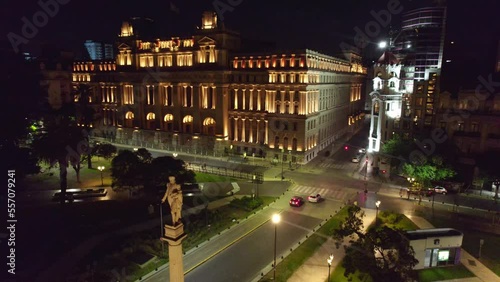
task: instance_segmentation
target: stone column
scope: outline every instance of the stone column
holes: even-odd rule
[[[250,128],[249,129],[249,143],[253,143],[253,119],[249,119],[250,122],[249,123]]]
[[[238,141],[238,118],[234,118],[234,141]]]
[[[170,281],[180,282],[184,282],[183,258],[182,241],[188,236],[184,232],[182,223],[175,226],[164,225],[165,234],[160,240],[168,242],[169,248],[169,263]]]
[[[265,124],[265,137],[264,144],[268,144],[268,122],[266,119]]]
[[[245,129],[245,124],[246,120],[244,117],[242,120],[242,132],[241,137],[242,135],[241,140],[242,142],[246,142]]]

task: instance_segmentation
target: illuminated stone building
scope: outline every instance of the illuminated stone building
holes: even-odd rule
[[[362,106],[361,91],[366,73],[359,56],[353,53],[348,54],[348,60],[328,56],[309,50],[284,51],[271,53],[243,51],[240,35],[218,24],[216,13],[204,12],[201,27],[190,37],[158,39],[140,37],[131,22],[123,23],[118,41],[116,61],[75,62],[73,76],[74,84],[84,83],[92,86],[94,104],[100,113],[100,120],[96,135],[111,137],[114,141],[133,145],[211,154],[220,156],[225,153],[254,155],[270,159],[279,158],[301,163],[307,162],[316,156],[318,152],[346,133],[357,129],[361,126]]]
[[[486,91],[478,91],[472,90],[462,90],[454,97],[448,92],[442,93],[437,108],[435,127],[443,129],[447,134],[448,138],[451,138],[464,156],[472,156],[491,151],[496,151],[500,150],[500,95],[491,93]]]

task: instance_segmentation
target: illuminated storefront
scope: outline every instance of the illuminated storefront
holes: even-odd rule
[[[436,228],[432,229],[424,229],[413,231],[407,231],[405,234],[406,238],[410,241],[410,246],[412,246],[415,253],[415,257],[419,262],[414,269],[419,269],[442,266],[459,264],[460,261],[461,247],[463,239],[463,233],[457,230],[448,228]]]

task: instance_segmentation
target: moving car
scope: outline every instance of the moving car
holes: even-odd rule
[[[435,186],[434,188],[434,192],[440,194],[446,195],[449,192],[446,190],[447,189],[441,186]]]
[[[361,154],[365,154],[366,153],[366,149],[362,148],[357,151]]]
[[[292,206],[299,207],[305,203],[304,199],[303,198],[298,196],[294,196],[294,198],[293,196],[289,202],[290,206]]]
[[[316,203],[321,201],[322,199],[320,194],[315,194],[317,195],[312,195],[308,196],[308,201],[311,202]]]
[[[353,163],[359,163],[362,159],[364,155],[364,153],[357,153],[356,156],[353,157],[352,160]]]
[[[357,154],[359,155],[354,156],[351,161],[354,163],[359,163],[361,159],[361,155]]]

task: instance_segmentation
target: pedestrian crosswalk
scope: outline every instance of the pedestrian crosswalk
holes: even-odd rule
[[[323,168],[326,169],[337,169],[341,170],[343,169],[347,169],[351,170],[357,168],[359,165],[359,163],[353,163],[344,161],[340,161],[332,159],[327,159],[317,165],[317,167]]]
[[[345,200],[347,198],[348,194],[348,193],[337,188],[317,187],[308,186],[302,185],[296,185],[290,189],[293,191],[298,194],[296,195],[302,196],[306,196],[319,194],[324,198],[332,198],[341,200]]]

